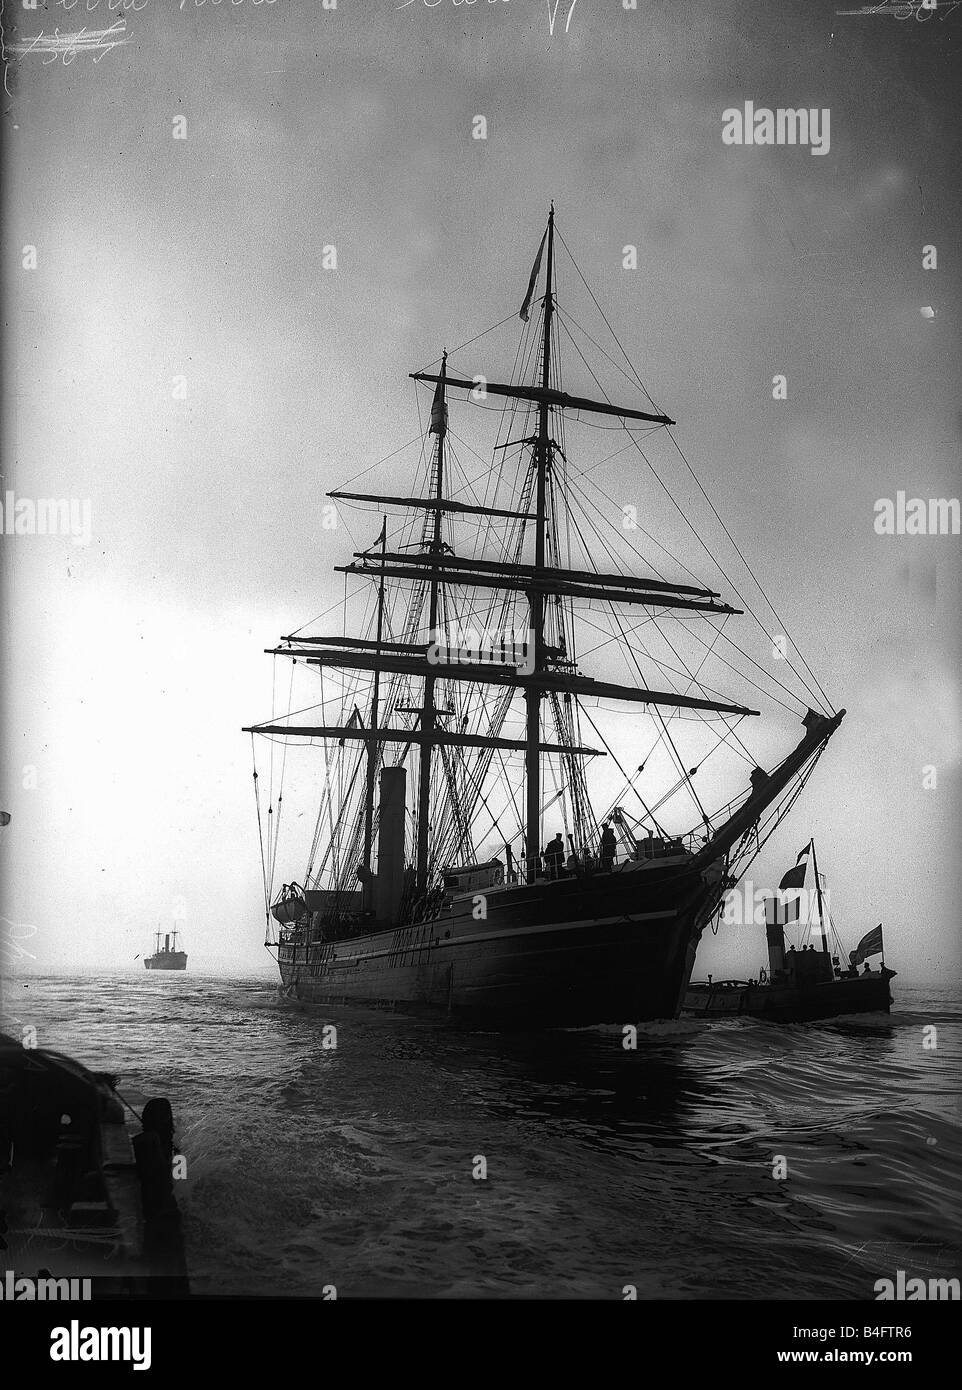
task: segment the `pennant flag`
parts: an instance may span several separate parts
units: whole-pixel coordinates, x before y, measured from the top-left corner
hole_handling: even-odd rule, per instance
[[[520,312],[521,320],[527,322],[529,317],[529,307],[534,291],[540,269],[547,233],[547,228],[541,242],[529,281],[526,294]]]
[[[446,353],[441,365],[440,379],[437,384],[432,404],[429,430],[429,434],[436,434],[443,437],[446,433],[448,414],[445,398],[444,384],[446,375]]]
[[[804,887],[807,868],[807,858],[795,867],[786,872],[779,884],[779,890],[794,889],[800,889]]]
[[[800,889],[804,887],[808,861],[808,857],[812,849],[812,840],[797,854],[795,867],[787,872],[783,877],[779,885],[780,890],[791,889]]]
[[[875,954],[881,953],[883,949],[882,936],[882,923],[870,931],[859,941],[855,951],[849,953],[849,959],[855,967],[864,960]]]
[[[363,721],[356,703],[347,723],[344,727],[349,730],[355,727],[363,729]],[[342,748],[345,746],[345,738],[338,740],[338,746]]]

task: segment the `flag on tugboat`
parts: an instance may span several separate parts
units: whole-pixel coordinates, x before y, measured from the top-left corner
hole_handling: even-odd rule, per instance
[[[869,931],[859,942],[855,950],[849,953],[849,958],[852,965],[856,966],[869,957],[882,952],[883,948],[882,933],[882,924],[880,923],[877,927]]]
[[[812,847],[811,840],[808,845],[798,853],[795,867],[787,872],[781,880],[779,886],[780,890],[789,889],[800,889],[804,887],[809,855]]]
[[[779,884],[779,901],[784,907],[783,920],[785,924],[799,920],[800,914],[800,896],[785,898],[784,893],[804,889],[809,855],[812,848],[811,840],[797,855],[796,866],[784,874]]]
[[[533,295],[539,272],[547,234],[547,228],[541,242],[531,274],[524,300],[520,312],[520,318],[527,323],[529,316],[529,307]]]

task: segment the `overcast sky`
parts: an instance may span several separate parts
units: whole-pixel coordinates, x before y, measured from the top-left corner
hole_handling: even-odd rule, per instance
[[[959,536],[877,536],[873,504],[884,496],[959,497],[959,138],[950,120],[949,70],[962,10],[920,24],[883,15],[836,17],[834,4],[715,0],[678,3],[561,0],[551,36],[547,0],[395,5],[387,0],[191,6],[148,0],[112,51],[15,60],[4,110],[4,495],[90,499],[91,544],[60,536],[2,536],[4,695],[2,804],[13,816],[0,845],[4,918],[37,928],[28,944],[38,970],[131,965],[182,900],[185,943],[197,968],[267,968],[249,741],[240,728],[270,713],[271,663],[262,650],[336,601],[344,581],[330,570],[377,533],[371,517],[347,514],[354,535],[321,530],[323,496],[419,433],[415,389],[406,374],[518,310],[551,197],[564,235],[701,478],[845,721],[756,875],[778,875],[814,833],[847,944],[883,919],[888,961],[906,981],[935,981],[957,972],[959,933]],[[724,145],[722,112],[745,104],[830,110],[830,151]],[[11,17],[13,41],[117,20],[48,4]],[[761,935],[723,927],[698,969],[758,969]],[[625,457],[597,476],[619,505],[645,500]],[[409,463],[368,476],[380,486],[410,484]],[[507,374],[512,360],[503,343],[477,368]],[[773,374],[787,375],[788,400],[772,400]],[[638,246],[638,271],[621,268],[624,245]],[[921,268],[927,244],[937,246],[938,270]],[[23,247],[37,247],[37,268],[23,269]],[[322,268],[327,245],[337,246],[337,270]]]

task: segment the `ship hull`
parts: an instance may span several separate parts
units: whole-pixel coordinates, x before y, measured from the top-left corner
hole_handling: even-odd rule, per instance
[[[720,1018],[744,1015],[782,1023],[805,1022],[861,1013],[888,1012],[892,1003],[889,982],[894,972],[884,971],[848,979],[825,981],[795,988],[765,985],[697,984],[689,986],[685,993],[683,1013],[697,1017]]]
[[[510,885],[487,893],[455,899],[448,913],[429,922],[334,942],[286,942],[277,949],[282,982],[291,996],[313,1004],[351,1003],[441,1015],[469,1026],[527,1029],[641,1021],[676,1017],[690,977],[706,904],[716,891],[703,875],[677,865],[646,873],[614,873],[528,886]]]
[[[155,954],[144,959],[145,968],[149,970],[182,971],[186,969],[187,961],[187,954],[183,952],[174,952]]]

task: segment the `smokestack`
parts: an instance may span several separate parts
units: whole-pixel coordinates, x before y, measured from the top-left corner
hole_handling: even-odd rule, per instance
[[[404,767],[382,768],[380,775],[380,788],[377,867],[374,888],[374,906],[376,919],[380,922],[391,922],[395,920],[400,906],[404,882],[404,853],[406,798],[406,771]]]
[[[170,948],[170,938],[169,933],[165,935],[165,952],[169,952]]]
[[[785,915],[778,898],[772,897],[765,900],[766,918],[766,931],[769,959],[770,977],[785,969],[785,950],[783,925],[780,919]]]

